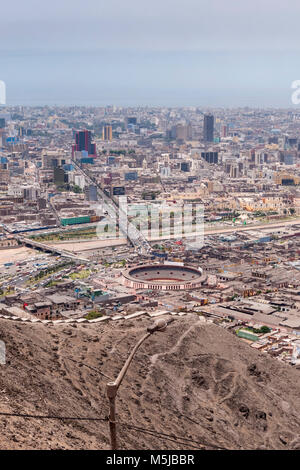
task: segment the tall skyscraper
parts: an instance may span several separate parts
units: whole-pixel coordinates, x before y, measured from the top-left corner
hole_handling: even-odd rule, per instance
[[[178,141],[182,141],[191,140],[192,138],[192,127],[190,123],[186,124],[179,123],[178,125],[172,126],[171,130],[167,131],[168,138],[175,139]]]
[[[221,136],[222,138],[226,138],[228,134],[228,126],[224,124],[221,127]]]
[[[201,156],[207,163],[214,164],[218,164],[218,152],[214,152],[210,151],[212,152],[201,152]]]
[[[85,130],[81,131],[77,131],[75,135],[75,145],[73,145],[72,150],[72,154],[76,151],[84,151],[88,152],[88,155],[91,155],[95,156],[96,154],[96,144],[92,143],[91,140],[91,131]]]
[[[211,114],[205,114],[204,116],[203,133],[203,137],[205,142],[213,142],[214,140],[214,116]]]
[[[59,186],[59,185],[63,185],[66,181],[67,183],[67,176],[63,168],[56,167],[55,169],[54,167],[54,183]]]
[[[112,126],[110,125],[106,125],[103,127],[102,134],[102,139],[106,141],[111,141],[112,139]]]

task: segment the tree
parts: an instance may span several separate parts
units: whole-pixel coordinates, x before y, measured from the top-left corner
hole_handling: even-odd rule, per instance
[[[264,327],[263,325],[260,329],[260,332],[265,334],[270,332],[271,330],[270,328],[264,325]]]
[[[77,185],[74,185],[72,189],[74,193],[82,193],[82,189]]]

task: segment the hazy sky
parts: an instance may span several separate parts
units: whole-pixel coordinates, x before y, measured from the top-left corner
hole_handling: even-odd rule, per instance
[[[45,104],[138,105],[257,106],[274,106],[291,107],[291,82],[300,78],[300,2],[295,0],[201,0],[29,0],[11,0],[1,4],[0,29],[0,79],[6,82],[8,104]]]

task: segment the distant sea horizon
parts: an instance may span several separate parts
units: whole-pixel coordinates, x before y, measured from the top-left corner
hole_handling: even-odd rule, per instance
[[[296,52],[280,52],[276,53],[251,51],[244,53],[240,51],[150,51],[128,50],[82,50],[78,51],[32,50],[0,50],[0,79],[6,82],[7,105],[36,106],[50,105],[65,106],[105,106],[109,105],[126,107],[147,106],[172,107],[255,108],[286,108],[299,109],[291,100],[292,90],[291,85],[294,80],[300,79],[300,68],[298,72],[298,56]]]

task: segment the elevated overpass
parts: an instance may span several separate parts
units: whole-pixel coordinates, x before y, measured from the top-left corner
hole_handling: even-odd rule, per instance
[[[27,238],[15,235],[15,239],[19,242],[25,245],[30,247],[39,249],[43,251],[48,252],[59,255],[63,257],[68,258],[85,263],[89,262],[91,261],[85,258],[82,258],[68,251],[55,247]]]
[[[152,250],[150,245],[142,234],[135,226],[135,225],[128,221],[127,215],[116,203],[113,199],[107,196],[95,180],[91,178],[87,171],[82,169],[80,165],[76,161],[72,160],[74,165],[85,177],[88,182],[96,186],[98,194],[105,204],[105,208],[107,212],[109,217],[113,219],[118,221],[119,227],[131,244],[132,246],[136,247],[137,251],[141,254],[145,255],[151,253]]]

